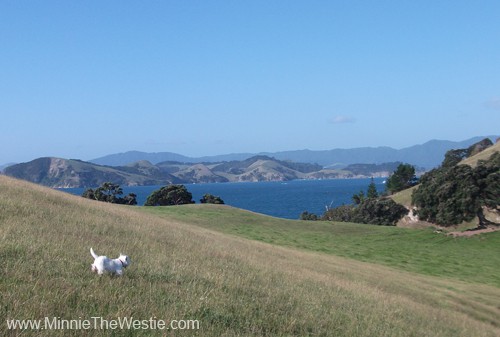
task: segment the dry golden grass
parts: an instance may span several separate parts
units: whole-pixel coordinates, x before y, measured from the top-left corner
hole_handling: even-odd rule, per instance
[[[113,318],[126,315],[145,320],[152,316],[167,319],[197,319],[201,321],[200,331],[175,331],[176,336],[471,336],[500,336],[500,289],[493,286],[461,282],[398,271],[390,268],[317,253],[310,253],[242,239],[201,228],[190,224],[146,214],[134,207],[118,206],[92,201],[0,176],[0,270],[1,336],[19,336],[20,331],[7,330],[5,320],[51,317],[55,316],[70,319],[98,316]],[[130,255],[133,263],[122,278],[98,277],[90,272],[90,245],[100,254],[113,255],[121,251]],[[22,336],[109,336],[113,332],[104,330],[66,330],[62,331],[22,331]],[[113,331],[116,336],[166,335],[161,331]]]
[[[418,188],[418,185],[412,187],[396,193],[390,196],[395,202],[403,205],[408,208],[410,208],[412,204],[412,194],[414,190]]]
[[[479,161],[482,160],[487,160],[496,152],[500,152],[500,142],[498,142],[486,149],[471,157],[467,158],[460,162],[460,164],[464,165],[468,165],[472,167],[476,167]]]

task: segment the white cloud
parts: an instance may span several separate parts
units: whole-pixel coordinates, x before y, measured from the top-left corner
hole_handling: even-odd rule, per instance
[[[330,119],[329,120],[330,123],[335,124],[353,123],[356,122],[356,119],[352,117],[340,115],[338,116],[336,116]]]

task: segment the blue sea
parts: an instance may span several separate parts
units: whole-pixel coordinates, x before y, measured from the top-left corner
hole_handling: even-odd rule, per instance
[[[333,207],[352,203],[352,195],[362,190],[366,193],[367,188],[370,183],[370,179],[334,179],[332,180],[297,180],[285,182],[249,182],[227,183],[185,184],[188,191],[192,193],[194,199],[197,204],[204,194],[209,193],[220,197],[224,200],[225,204],[244,209],[280,218],[297,219],[304,210],[321,216],[327,207]],[[137,186],[135,187],[123,187],[124,195],[134,192],[137,196],[138,205],[143,205],[150,194],[163,186]],[[379,192],[385,191],[384,178],[374,178],[375,183]],[[84,188],[60,189],[79,196],[83,193]]]

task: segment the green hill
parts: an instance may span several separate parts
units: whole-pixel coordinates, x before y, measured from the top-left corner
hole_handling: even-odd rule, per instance
[[[500,288],[500,272],[494,271],[500,263],[500,232],[484,235],[480,237],[456,239],[452,237],[435,233],[433,229],[418,230],[412,229],[339,222],[315,221],[306,222],[276,218],[222,205],[185,205],[181,207],[142,207],[142,211],[168,219],[172,219],[228,234],[281,246],[307,251],[317,252],[385,265],[402,270],[447,278],[458,279],[469,282],[490,284]],[[471,261],[480,260],[489,255],[493,255],[479,264],[470,264]],[[467,259],[461,258],[467,253]]]
[[[97,202],[6,177],[0,175],[0,270],[1,336],[152,336],[487,336],[498,336],[500,332],[500,287],[498,283],[498,234],[491,234],[472,239],[452,239],[437,235],[430,254],[425,256],[425,242],[432,234],[423,230],[419,241],[416,234],[372,226],[318,224],[313,226],[308,222],[280,220],[226,207],[209,206],[156,208],[128,207]],[[45,317],[74,320],[98,317],[108,320],[130,317],[141,320],[153,318],[167,320],[200,320],[200,330],[181,331],[101,329],[75,330],[7,330],[7,320],[41,319]],[[406,239],[413,255],[423,254],[420,263],[408,259],[408,264],[432,265],[432,258],[444,261],[446,257],[434,255],[450,253],[442,273],[419,271],[387,263],[390,267],[381,265],[384,259],[401,253],[402,249],[379,251],[385,244],[395,240],[402,246]],[[90,271],[91,258],[88,250],[91,246],[100,254],[115,256],[121,251],[131,256],[132,263],[122,278],[98,277]],[[480,259],[473,254],[480,246],[478,239],[485,248]],[[446,273],[455,263],[460,271]],[[270,236],[274,237],[274,244],[267,243]],[[356,250],[365,257],[356,257]]]

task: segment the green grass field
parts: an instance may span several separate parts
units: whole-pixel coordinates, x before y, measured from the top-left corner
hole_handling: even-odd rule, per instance
[[[435,233],[433,229],[412,229],[359,224],[286,220],[267,216],[225,206],[207,205],[185,205],[177,207],[145,207],[141,209],[148,213],[243,237],[272,244],[346,257],[357,260],[381,264],[412,272],[492,285],[500,287],[500,232],[485,234],[467,238],[463,237],[457,238]]]
[[[275,219],[227,207],[207,206],[189,206],[151,209],[114,205],[88,200],[46,188],[0,176],[0,336],[468,336],[500,336],[500,287],[498,283],[498,235],[491,234],[469,239],[452,239],[426,231],[416,231],[348,224],[313,223]],[[91,318],[95,316],[110,320],[126,317],[144,320],[154,317],[166,320],[200,320],[200,330],[178,331],[110,329],[66,330],[8,330],[6,320],[54,317],[70,320]],[[88,251],[91,246],[99,253],[114,256],[121,252],[131,255],[132,263],[122,278],[95,275],[89,270],[92,259]]]

